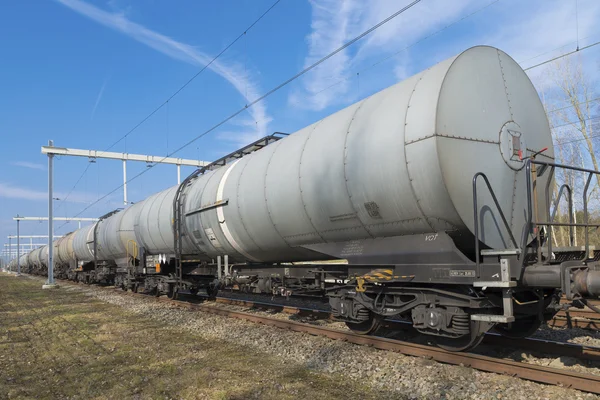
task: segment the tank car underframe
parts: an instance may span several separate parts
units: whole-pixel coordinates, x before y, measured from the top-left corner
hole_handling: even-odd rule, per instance
[[[581,249],[556,249],[553,263],[536,263],[536,248],[527,248],[524,256],[517,250],[484,250],[479,264],[469,259],[454,246],[454,239],[444,232],[430,235],[417,235],[339,243],[320,244],[310,247],[332,257],[346,258],[351,264],[282,265],[278,264],[235,264],[231,270],[232,274],[221,279],[224,283],[257,293],[288,294],[322,290],[328,295],[334,316],[345,322],[356,332],[367,334],[376,330],[384,318],[408,318],[419,332],[435,336],[440,345],[450,350],[463,350],[476,346],[485,332],[494,328],[503,335],[516,337],[529,335],[561,308],[557,300],[559,293],[568,293],[573,298],[597,296],[600,291],[600,271],[596,271],[596,259],[588,259],[587,265],[577,258]],[[410,262],[399,264],[381,264],[380,261],[404,260]]]
[[[600,271],[593,260],[586,265],[579,261],[569,261],[553,264],[536,263],[527,265],[523,270],[512,268],[513,265],[521,265],[516,254],[511,255],[506,252],[489,252],[477,269],[476,264],[411,265],[380,266],[367,274],[357,275],[346,284],[326,289],[334,317],[347,323],[350,328],[360,333],[367,334],[375,331],[384,318],[407,318],[420,333],[436,336],[440,346],[452,350],[464,350],[477,346],[485,332],[495,327],[498,332],[506,336],[517,337],[528,336],[566,305],[559,305],[559,294],[568,292],[570,300],[600,295]],[[560,258],[571,258],[563,253]],[[349,266],[349,271],[356,270]]]
[[[175,266],[175,261],[172,257],[167,261],[163,261],[157,264],[154,256],[146,255],[143,251],[139,253],[145,255],[140,259],[132,259],[128,264],[117,269],[115,279],[115,285],[125,290],[130,290],[134,292],[141,292],[158,296],[165,295],[172,299],[178,298],[179,293],[184,292],[195,294],[204,289],[209,297],[215,297],[219,288],[219,282],[215,277],[215,269],[197,262],[188,261],[181,264],[182,276],[178,277]]]

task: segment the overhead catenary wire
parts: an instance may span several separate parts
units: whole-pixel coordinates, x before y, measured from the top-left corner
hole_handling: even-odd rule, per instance
[[[370,33],[374,30],[413,6],[420,2],[420,0],[416,0],[405,7],[340,47],[329,54],[269,91],[263,95],[243,107],[226,118],[186,143],[168,155],[169,156],[177,153],[197,140],[213,131],[272,94],[317,66]],[[532,69],[583,50],[596,46],[600,41],[591,44],[553,58],[525,69],[525,71]],[[88,209],[123,187],[123,183],[82,210],[76,216],[80,215]],[[440,32],[470,16],[490,6],[500,0],[497,0],[451,24],[427,37],[430,37]],[[127,183],[136,179],[148,171],[147,169],[129,179]],[[427,38],[424,38],[417,42],[413,43],[410,47]],[[385,59],[373,65],[374,66],[386,60]],[[405,51],[406,48],[398,52]],[[563,126],[563,125],[555,127],[556,128]],[[586,139],[578,139],[577,141]]]
[[[69,191],[67,195],[63,198],[61,202],[58,206],[56,210],[57,213],[63,205],[64,205],[72,193],[83,178],[86,174],[90,167],[91,163],[88,162],[88,164],[84,170],[75,183]]]
[[[599,97],[591,99],[580,102],[579,102],[562,107],[554,109],[547,111],[547,114],[553,113],[559,111],[577,106],[578,105],[587,104],[595,102],[599,100],[600,100],[600,97]]]
[[[560,125],[550,127],[553,129],[559,128],[571,125],[575,125],[575,124],[589,121],[597,119],[600,119],[600,116],[594,116],[596,117],[592,117],[581,120],[580,119],[575,121],[568,122]]]
[[[294,75],[243,107],[195,137],[166,156],[163,159],[173,155],[192,144],[199,139],[213,131],[263,100],[324,62],[369,34],[421,2],[421,0],[414,0],[414,1],[397,11],[336,49],[309,66]],[[77,217],[121,188],[125,185],[122,184],[90,204],[73,217]],[[126,181],[125,183],[129,183],[145,173],[156,164],[153,164],[147,168]]]
[[[281,2],[281,0],[277,0],[265,11],[240,34],[188,80],[163,102],[120,138],[98,154],[101,155],[111,149],[119,143],[125,140],[125,152],[127,152],[126,143],[126,138],[149,119],[160,110],[167,105],[166,118],[167,130],[166,134],[167,150],[166,152],[168,157],[169,151],[169,112],[168,108],[169,102],[188,86],[230,48],[243,37],[247,36],[247,32],[250,30],[259,22],[276,6]],[[77,184],[81,179],[89,167],[89,164],[77,182],[71,190],[71,193]],[[64,224],[58,228],[58,229],[62,228]]]
[[[401,53],[432,37],[473,16],[483,11],[502,0],[493,0],[493,1],[478,9],[460,18],[438,30],[389,55],[379,60],[371,65],[356,72],[356,77],[357,76],[395,57]],[[349,79],[355,75],[350,75],[337,81],[317,92],[311,93],[309,97],[315,96],[330,89],[335,86]]]
[[[554,145],[557,147],[565,145],[583,141],[587,141],[587,140],[596,138],[600,137],[600,134],[596,134],[598,135],[594,135],[582,138],[572,140],[564,142],[559,142],[556,144]]]
[[[578,13],[578,0],[575,0],[575,12],[576,16],[575,20],[576,24],[576,34],[577,46],[577,50],[579,50],[579,32]]]
[[[273,4],[239,35],[224,48],[205,65],[163,102],[120,138],[103,151],[99,153],[100,155],[104,152],[108,151],[125,139],[132,133],[149,119],[166,105],[207,69],[222,55],[243,37],[275,7],[282,0],[276,0]]]
[[[356,75],[367,71],[380,64],[389,60],[412,47],[434,36],[484,10],[501,0],[495,0],[448,25],[424,37],[404,48],[392,54],[387,56],[371,65],[357,72]],[[524,69],[526,71],[543,65],[548,63],[600,44],[600,41],[596,42],[584,47],[579,48],[579,38],[576,41],[559,47],[523,61],[524,62],[531,60],[565,47],[571,44],[575,43],[577,47],[576,50],[566,53],[551,59]],[[337,81],[317,92],[311,94],[310,97],[315,96],[330,89],[335,86],[349,79],[354,75],[350,75]]]
[[[600,134],[595,134],[597,135],[593,135],[577,139],[575,139],[567,141],[560,141],[554,146],[561,146],[578,142],[585,141],[596,138],[600,137]],[[564,124],[559,125],[555,127],[552,127],[552,129],[558,128],[570,125],[573,125],[577,123],[585,122],[593,120],[600,119],[600,116],[595,116],[597,117],[593,117],[582,120],[575,121]]]
[[[600,44],[600,40],[589,45],[580,48],[578,47],[574,50],[566,53],[545,61],[529,67],[525,68],[524,71],[527,71],[541,66],[546,64],[557,60],[571,55],[578,52],[588,49],[597,45]]]
[[[563,146],[563,145],[575,143],[592,139],[600,137],[600,134],[595,134],[597,135],[593,135],[577,139],[575,139],[567,141],[560,141],[554,146]],[[593,117],[582,120],[575,121],[568,123],[559,125],[555,127],[551,128],[554,129],[567,126],[569,125],[573,125],[578,123],[587,122],[593,120],[600,119],[600,116],[595,116],[597,117]]]

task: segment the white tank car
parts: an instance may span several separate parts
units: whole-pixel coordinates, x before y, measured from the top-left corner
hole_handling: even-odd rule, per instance
[[[330,256],[321,252],[321,245],[438,232],[452,232],[453,236],[466,238],[459,246],[465,252],[471,251],[473,226],[472,177],[482,171],[488,176],[517,241],[523,230],[526,190],[523,158],[544,148],[548,148],[541,156],[551,160],[553,153],[550,129],[538,94],[525,73],[515,61],[502,51],[491,47],[480,46],[469,49],[418,74],[354,104],[279,141],[223,167],[198,176],[183,189],[184,223],[183,253],[209,259],[228,254],[232,260],[273,262],[323,259]],[[150,254],[173,254],[173,201],[177,187],[171,187],[100,222],[97,230],[99,259],[114,260],[126,258],[128,245],[133,242]],[[508,236],[487,190],[479,190],[478,201],[481,210],[480,239],[485,246],[500,249],[510,247]],[[55,256],[58,262],[93,260],[94,224],[62,238]],[[47,249],[42,249],[38,258],[46,260]]]
[[[193,179],[183,190],[183,254],[192,254],[201,259],[213,259],[218,255],[228,255],[232,260],[265,262],[310,260],[330,258],[322,244],[369,241],[390,237],[450,231],[454,238],[463,238],[458,245],[464,252],[472,251],[474,226],[472,188],[473,175],[482,171],[489,178],[515,238],[520,239],[524,223],[526,196],[524,158],[547,147],[540,157],[553,160],[552,141],[548,122],[537,92],[521,67],[505,53],[493,47],[479,46],[467,50],[416,75],[377,93],[241,159]],[[98,228],[98,258],[104,260],[124,260],[133,241],[148,254],[174,254],[173,202],[177,187],[171,187],[100,222]],[[488,191],[481,188],[478,192],[481,242],[486,246],[497,249],[510,248],[510,241]],[[62,240],[56,253],[59,263],[74,257],[80,261],[93,261],[94,224],[75,232]]]
[[[307,248],[318,251],[323,243],[346,242],[446,231],[465,238],[462,251],[472,250],[474,229],[472,179],[477,172],[484,172],[489,179],[514,235],[519,242],[525,221],[526,189],[523,158],[548,147],[541,157],[553,160],[552,140],[547,119],[536,91],[526,74],[514,60],[498,49],[483,46],[472,48],[416,75],[354,104],[279,141],[223,167],[200,176],[185,189],[185,213],[185,226],[189,237],[208,258],[226,254],[237,260],[266,261],[291,261],[324,258],[323,254],[307,252]],[[498,249],[510,248],[509,238],[487,189],[479,189],[477,202],[481,208],[480,237],[484,245]],[[159,229],[168,244],[173,239],[170,227]],[[165,212],[169,212],[172,197],[167,197]]]

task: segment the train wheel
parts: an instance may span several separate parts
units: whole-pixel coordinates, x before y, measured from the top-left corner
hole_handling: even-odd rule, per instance
[[[178,296],[178,289],[175,285],[171,284],[170,283],[167,295],[168,298],[172,300],[176,300]]]
[[[460,352],[472,349],[478,346],[484,338],[485,333],[491,329],[494,325],[487,322],[470,320],[470,333],[457,338],[441,337],[436,337],[435,341],[437,346],[445,350],[453,352]]]
[[[499,325],[495,327],[495,331],[501,335],[507,337],[511,338],[516,339],[524,338],[530,336],[538,330],[542,323],[537,316],[530,316],[525,318],[519,319],[510,324],[510,327],[505,324]]]
[[[382,318],[374,315],[375,314],[370,313],[370,316],[368,320],[358,323],[350,322],[346,322],[347,327],[353,332],[358,334],[365,335],[373,334],[380,327],[382,322]]]
[[[216,298],[217,294],[218,294],[219,290],[218,286],[209,285],[206,289],[207,295],[208,297],[212,299]]]

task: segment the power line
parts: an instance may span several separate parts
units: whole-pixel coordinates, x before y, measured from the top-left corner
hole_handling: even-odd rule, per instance
[[[569,46],[573,44],[577,45],[578,41],[572,41],[560,46],[550,50],[546,51],[545,52],[529,58],[525,60],[520,61],[519,64],[522,64],[540,57],[553,52],[557,50],[559,50]],[[587,36],[580,39],[581,40],[588,39],[595,35],[589,35]]]
[[[248,27],[213,58],[196,73],[169,97],[161,104],[157,107],[137,124],[124,135],[102,152],[101,154],[111,149],[116,145],[125,139],[133,132],[167,104],[201,74],[223,54],[244,36],[251,29],[271,11],[281,0],[276,0],[269,8]]]
[[[556,147],[565,145],[586,140],[600,137],[600,133],[596,135],[588,136],[587,138],[583,138],[572,140],[565,142],[560,142],[555,145]]]
[[[595,102],[599,100],[600,100],[600,97],[598,97],[593,99],[580,102],[566,106],[559,108],[554,109],[546,112],[548,114],[566,109],[579,105]]]
[[[600,117],[600,116],[595,116],[597,117],[591,117],[583,120],[579,120],[565,123],[560,125],[554,126],[551,128],[554,129],[567,126],[576,124],[577,123],[586,122],[592,120],[599,119]]]
[[[163,158],[163,159],[173,155],[195,142],[197,140],[218,128],[229,121],[279,90],[332,57],[361,39],[404,12],[421,2],[421,0],[415,0],[409,4],[378,23],[344,44],[325,56],[275,87],[256,99],[243,107],[183,145]],[[123,187],[123,183],[111,191],[98,199],[86,207],[73,217],[77,217],[90,208]],[[134,180],[148,171],[157,164],[154,164],[139,173],[125,182],[128,183]]]
[[[61,202],[57,208],[56,213],[64,203],[65,204],[67,200],[72,193],[83,177],[84,177],[88,170],[91,164],[89,161],[88,164],[84,170],[66,196]]]
[[[599,44],[600,44],[600,40],[596,42],[591,44],[580,48],[579,47],[575,50],[572,51],[553,58],[540,63],[530,67],[524,69],[524,71],[527,71],[538,67],[559,59],[569,56],[573,54],[584,50],[595,46]]]
[[[251,29],[267,15],[275,6],[281,2],[281,0],[276,0],[273,4],[240,34],[205,65],[195,74],[162,103],[157,107],[138,123],[120,138],[103,151],[99,153],[100,155],[108,151],[125,139],[138,128],[165,106],[167,106],[167,155],[168,153],[168,106],[170,101],[176,96],[200,75],[222,55],[237,42],[243,37],[247,35],[247,32]],[[84,175],[89,167],[89,165],[82,174],[75,185],[69,193],[69,196]],[[64,224],[57,229],[63,228]],[[94,204],[93,202],[90,206]]]
[[[557,147],[560,146],[573,143],[582,141],[595,138],[600,137],[600,134],[595,134],[597,135],[593,135],[586,137],[572,140],[564,142],[560,142],[556,144]],[[595,116],[597,117],[593,117],[582,120],[575,121],[560,125],[552,128],[553,129],[570,125],[577,123],[586,122],[591,120],[600,119],[600,116]]]
[[[317,92],[310,95],[311,98],[323,92],[328,90],[337,85],[349,79],[354,76],[358,75],[367,71],[382,63],[387,61],[395,57],[401,53],[432,37],[437,35],[442,32],[484,10],[502,0],[495,0],[490,3],[474,11],[430,34],[397,51],[395,53],[391,54],[376,62],[370,66],[358,71],[354,74],[341,79],[335,82],[329,86]]]

